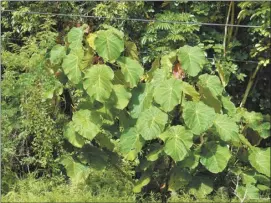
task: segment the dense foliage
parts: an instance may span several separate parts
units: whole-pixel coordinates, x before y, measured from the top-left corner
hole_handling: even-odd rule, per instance
[[[26,174],[35,171],[38,177],[57,177],[64,172],[73,185],[92,185],[95,171],[108,171],[125,184],[119,184],[137,195],[138,201],[154,194],[164,202],[185,194],[199,200],[221,192],[229,198],[238,198],[240,201],[270,197],[270,120],[269,79],[266,75],[270,68],[268,53],[270,53],[270,8],[268,3],[236,2],[212,2],[208,3],[196,2],[65,2],[2,2],[3,8],[19,10],[12,13],[4,12],[2,21],[3,33],[1,93],[2,125],[2,191],[6,193],[10,191],[16,177],[22,177]],[[79,19],[61,16],[57,17],[25,14],[26,11],[36,11],[41,6],[45,6],[46,12],[90,14],[108,17],[102,21],[87,18]],[[261,24],[261,28],[209,27],[196,24],[172,23],[168,21],[179,21],[224,23],[227,16],[226,24]],[[127,18],[137,18],[140,14],[156,21],[145,24],[123,20]],[[260,61],[247,65],[242,61]],[[114,183],[106,180],[102,185]],[[110,19],[122,16],[118,21]]]

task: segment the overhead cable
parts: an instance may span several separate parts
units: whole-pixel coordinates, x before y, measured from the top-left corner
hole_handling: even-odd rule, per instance
[[[176,21],[168,21],[153,19],[132,18],[129,18],[113,17],[114,18],[98,16],[88,15],[70,14],[58,13],[38,12],[31,11],[27,11],[22,13],[29,14],[36,14],[45,15],[60,16],[77,17],[86,18],[103,19],[116,20],[131,21],[146,22],[144,23],[154,22],[167,23],[178,24],[195,25],[212,26],[216,26],[225,27],[223,26],[234,27],[253,28],[262,28],[262,26],[256,25],[247,25],[237,24],[239,25],[234,24],[230,24],[210,23],[196,22]],[[16,12],[19,10],[3,10],[0,12]],[[267,28],[271,28],[271,27],[267,27]]]

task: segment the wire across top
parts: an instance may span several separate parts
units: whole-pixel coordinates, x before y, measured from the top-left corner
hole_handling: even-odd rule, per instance
[[[224,26],[233,27],[252,28],[262,28],[262,26],[258,25],[247,25],[237,24],[239,25],[234,24],[230,24],[210,23],[196,22],[176,21],[166,21],[154,19],[150,19],[134,18],[126,18],[116,17],[110,18],[112,17],[107,17],[88,15],[71,14],[57,13],[40,12],[32,11],[26,11],[25,14],[33,14],[61,16],[76,17],[86,18],[103,19],[117,20],[132,21],[144,22],[146,23],[153,22],[168,23],[177,24],[196,25],[211,26],[215,26],[226,27]],[[16,12],[19,10],[3,10],[0,12]],[[271,28],[271,27],[267,27],[267,28]]]

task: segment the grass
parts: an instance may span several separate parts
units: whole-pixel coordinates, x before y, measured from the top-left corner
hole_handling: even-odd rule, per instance
[[[96,171],[91,175],[89,185],[74,185],[65,181],[61,178],[52,179],[44,178],[36,179],[34,174],[31,174],[24,179],[18,180],[9,192],[2,196],[1,202],[160,202],[155,194],[151,194],[148,199],[144,199],[138,195],[136,196],[132,191],[132,185],[124,179],[109,171]],[[196,200],[187,194],[178,195],[176,194],[169,199],[168,202],[229,202],[230,200],[218,194],[210,196],[205,199]],[[244,202],[270,202],[270,200],[252,200]],[[231,202],[240,202],[238,199],[233,199]]]

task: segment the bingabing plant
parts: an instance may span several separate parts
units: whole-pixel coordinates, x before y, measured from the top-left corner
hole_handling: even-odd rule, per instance
[[[132,42],[127,40],[122,32],[110,26],[104,26],[101,30],[88,34],[87,25],[80,27],[72,28],[65,39],[63,45],[58,44],[50,50],[50,60],[61,79],[67,77],[64,81],[67,87],[77,91],[76,97],[72,98],[73,104],[73,112],[71,120],[65,127],[64,136],[74,147],[74,152],[72,156],[63,157],[61,162],[65,167],[71,180],[76,183],[87,181],[91,171],[90,167],[101,169],[105,167],[115,167],[133,183],[135,193],[152,190],[161,192],[162,196],[167,198],[168,190],[175,194],[184,189],[197,198],[202,198],[222,186],[229,185],[234,189],[228,192],[242,198],[254,198],[264,191],[269,191],[270,165],[270,147],[261,145],[261,140],[269,138],[270,116],[254,112],[249,112],[242,108],[236,108],[230,99],[218,76],[209,74],[204,67],[207,62],[204,52],[197,46],[192,47],[186,45],[154,60],[150,70],[146,71],[142,66],[138,57],[136,45]],[[121,165],[131,164],[136,175],[133,177],[122,170]],[[232,185],[232,181],[238,184]]]

